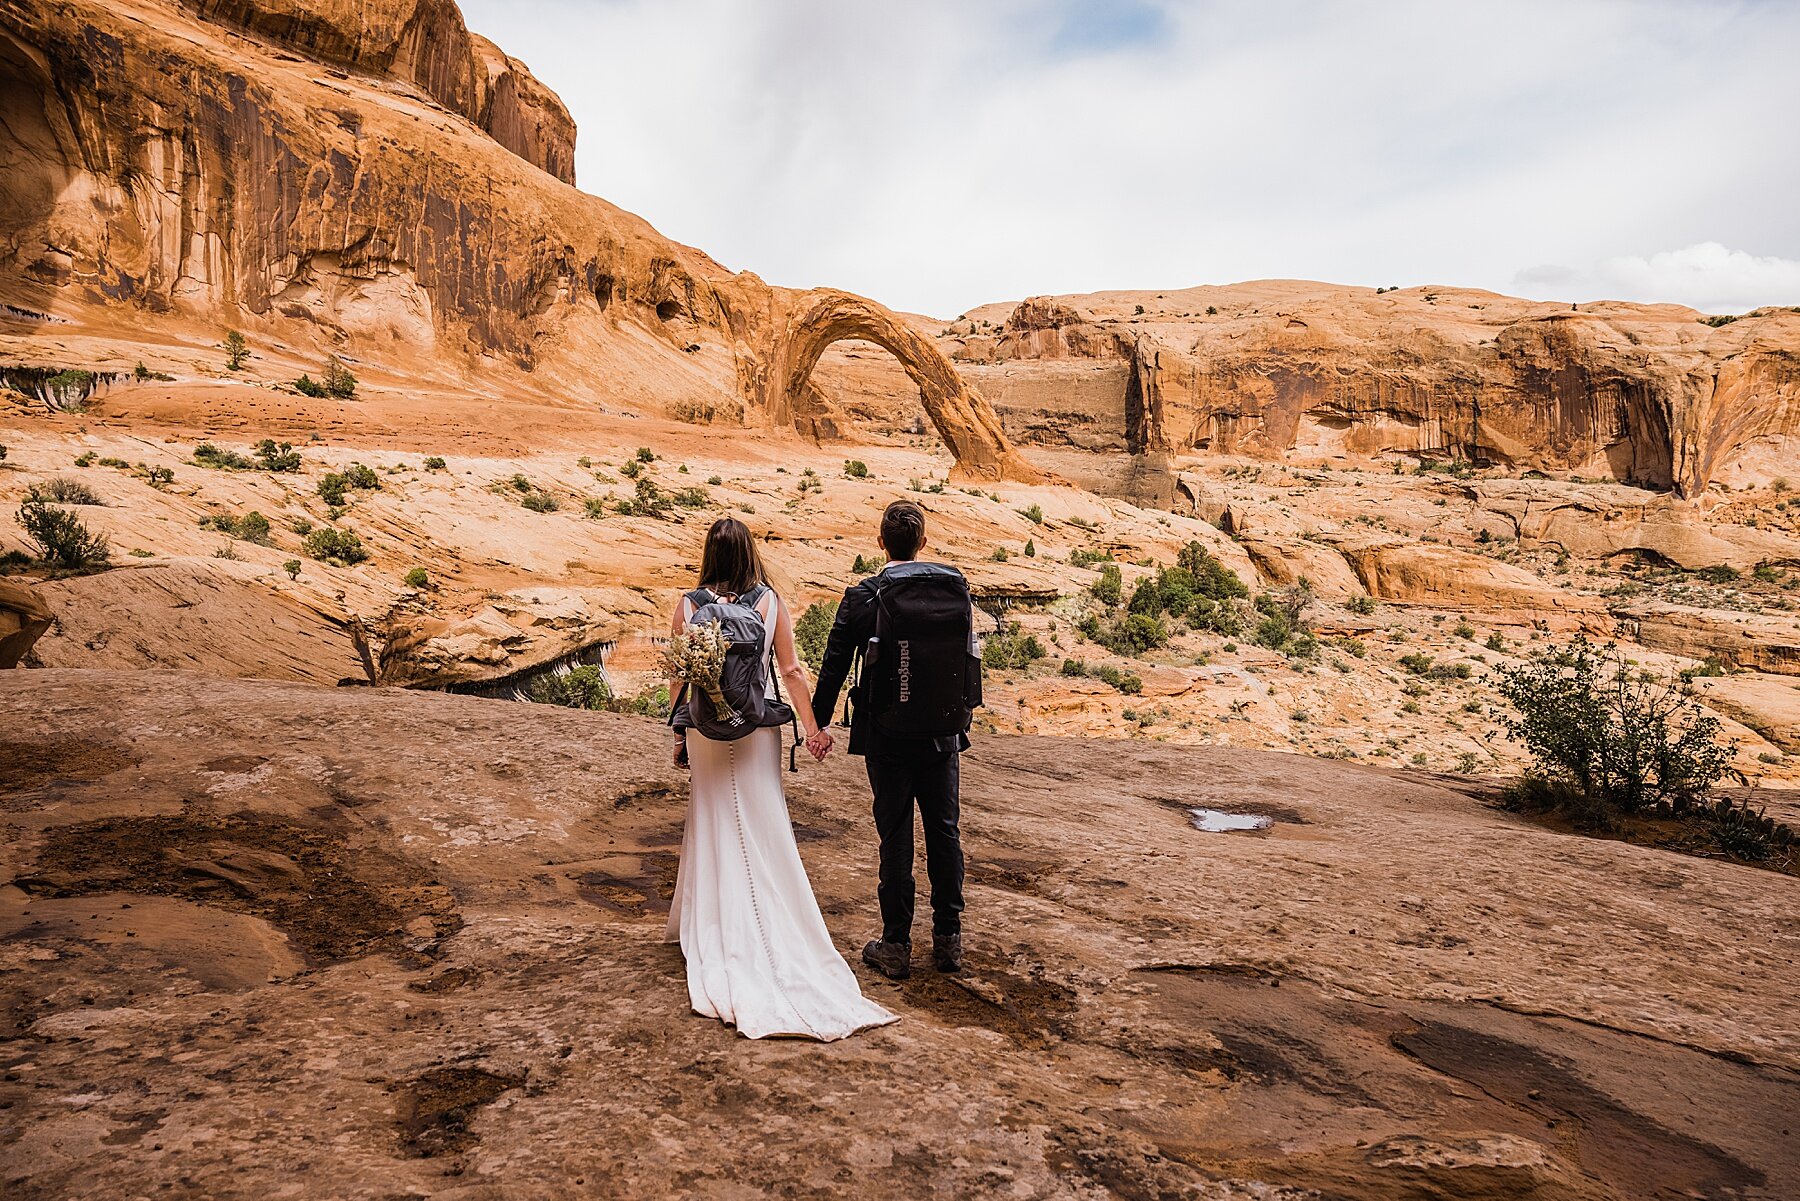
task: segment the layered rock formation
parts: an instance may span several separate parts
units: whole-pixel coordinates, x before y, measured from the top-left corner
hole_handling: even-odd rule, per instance
[[[1120,362],[1129,369],[1114,407],[1128,447],[1138,453],[1205,451],[1314,459],[1398,452],[1534,470],[1602,476],[1697,496],[1719,477],[1768,478],[1800,455],[1800,310],[1765,310],[1717,325],[1682,307],[1605,303],[1574,307],[1524,301],[1483,292],[1431,287],[1382,292],[1284,280],[1160,293],[1108,293],[990,306],[951,326],[953,357],[970,364],[1062,364],[1073,359]]]
[[[125,305],[133,319],[188,329],[240,326],[256,340],[297,341],[411,374],[481,371],[498,387],[520,387],[664,410],[740,413],[756,425],[786,421],[794,408],[783,388],[803,389],[821,340],[844,297],[778,290],[660,236],[640,219],[546,177],[572,178],[573,127],[559,101],[516,62],[469,32],[448,0],[201,2],[186,10],[154,0],[0,7],[0,97],[9,116],[0,149],[0,296],[11,314],[77,324],[107,323]],[[926,407],[973,477],[1037,476],[1013,451],[988,407],[926,339],[884,336],[926,393]],[[898,321],[875,303],[853,299],[861,330]]]

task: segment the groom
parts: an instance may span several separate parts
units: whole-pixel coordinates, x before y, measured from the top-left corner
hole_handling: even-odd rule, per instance
[[[914,916],[913,815],[915,804],[922,818],[933,920],[933,961],[939,972],[960,972],[964,866],[959,831],[959,753],[968,747],[969,710],[980,703],[979,660],[975,655],[967,584],[954,568],[916,561],[926,544],[924,511],[916,504],[902,499],[886,507],[878,539],[889,561],[880,573],[845,590],[828,638],[813,700],[819,731],[807,744],[820,757],[831,748],[830,726],[839,694],[855,660],[862,659],[858,682],[852,688],[849,754],[865,756],[880,847],[878,895],[883,924],[882,938],[864,946],[863,961],[893,980],[910,976],[911,930]]]

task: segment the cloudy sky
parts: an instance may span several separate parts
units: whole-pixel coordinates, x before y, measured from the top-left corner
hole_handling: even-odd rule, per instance
[[[462,0],[470,25],[522,59],[566,100],[578,124],[579,184],[647,218],[665,233],[781,285],[846,287],[897,307],[948,317],[985,302],[1041,294],[1292,277],[1368,285],[1456,284],[1549,299],[1675,301],[1718,313],[1800,301],[1800,4],[1784,0],[1238,0],[1232,3],[1171,0]]]

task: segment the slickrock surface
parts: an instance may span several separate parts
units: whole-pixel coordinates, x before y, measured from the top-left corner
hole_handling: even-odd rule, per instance
[[[1794,877],[1531,828],[1432,777],[1246,751],[984,736],[967,759],[965,808],[970,857],[969,972],[864,986],[905,1020],[843,1043],[749,1042],[687,1011],[679,951],[660,942],[686,794],[653,722],[438,695],[214,679],[178,673],[35,670],[0,675],[0,800],[7,824],[0,883],[0,1142],[8,1197],[445,1197],[732,1196],[1293,1197],[1786,1198],[1800,1189],[1792,1116],[1800,1096]],[[787,778],[803,854],[838,945],[849,949],[873,927],[872,836],[858,763],[839,758]],[[1184,805],[1273,815],[1267,835],[1200,834]]]

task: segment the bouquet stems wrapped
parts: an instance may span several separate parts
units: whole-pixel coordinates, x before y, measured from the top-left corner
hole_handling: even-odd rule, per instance
[[[718,623],[691,625],[673,637],[663,649],[662,664],[671,677],[684,681],[707,696],[721,720],[735,724],[740,717],[724,698],[720,682],[723,667],[732,644]]]

